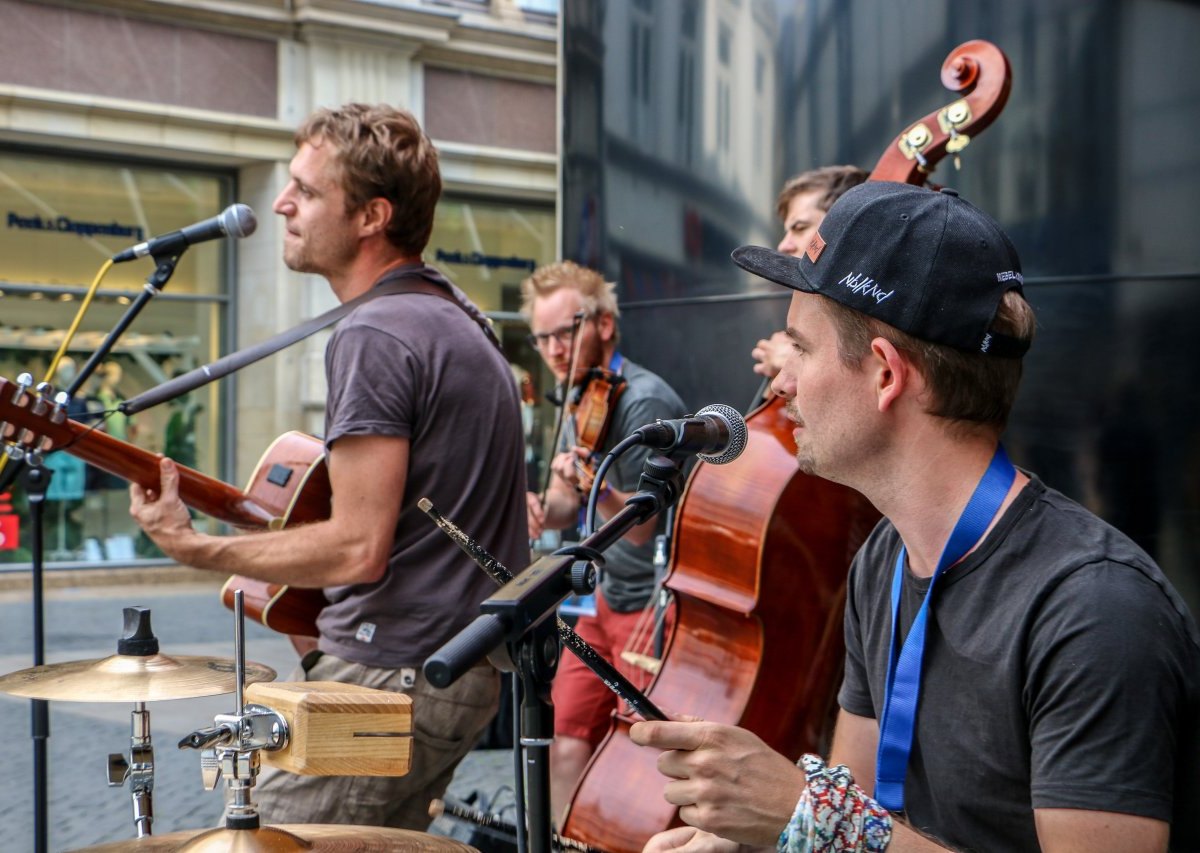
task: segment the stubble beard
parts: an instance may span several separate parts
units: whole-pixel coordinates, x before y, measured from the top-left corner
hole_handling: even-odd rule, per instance
[[[304,273],[313,272],[309,267],[309,263],[303,251],[297,249],[293,251],[285,245],[283,256],[284,264],[291,270],[295,272]]]
[[[798,447],[795,456],[799,470],[803,473],[810,476],[820,476],[817,463],[814,457],[808,452]]]
[[[329,263],[317,263],[310,245],[304,242],[295,244],[284,243],[283,259],[286,266],[294,272],[324,276],[328,278],[333,271],[349,266],[354,257],[351,247],[339,245],[327,246],[322,247],[322,255],[333,256]]]
[[[812,453],[797,445],[795,456],[800,471],[807,475],[816,476],[817,466],[815,458]],[[803,421],[793,400],[786,403],[785,412],[788,418],[796,428],[803,428]]]
[[[283,259],[285,264],[290,270],[300,273],[311,273],[316,272],[312,260],[310,248],[307,242],[291,234],[292,240],[285,239],[283,246]]]

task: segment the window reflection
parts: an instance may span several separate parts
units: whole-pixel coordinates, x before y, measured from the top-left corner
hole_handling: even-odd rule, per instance
[[[108,162],[21,152],[0,152],[0,376],[12,380],[25,371],[41,382],[77,313],[81,299],[107,258],[130,245],[217,214],[228,202],[232,181],[223,175],[156,165]],[[226,299],[228,247],[219,245],[183,254],[168,287],[124,334],[67,408],[70,416],[130,445],[130,451],[162,452],[213,477],[219,476],[220,409],[215,385],[128,418],[112,412],[122,401],[218,357]],[[126,480],[94,468],[61,450],[46,455],[46,466],[53,471],[44,511],[46,559],[51,564],[133,563],[162,556],[129,518]],[[126,311],[154,268],[151,260],[112,266],[69,346],[52,385],[67,388]],[[17,486],[0,503],[0,567],[29,567],[32,535],[27,495]]]

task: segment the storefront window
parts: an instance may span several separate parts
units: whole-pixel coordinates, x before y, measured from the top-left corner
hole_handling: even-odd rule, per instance
[[[553,389],[553,378],[537,354],[526,342],[528,326],[520,316],[520,282],[538,267],[556,260],[554,212],[548,207],[451,198],[439,202],[432,236],[425,255],[427,261],[441,270],[492,318],[522,393],[530,487],[539,490],[547,463],[555,412],[545,394]]]
[[[82,297],[106,258],[133,244],[218,214],[232,193],[230,177],[166,166],[138,165],[0,151],[0,376],[12,380],[25,371],[41,382],[78,309]],[[138,316],[68,407],[72,417],[130,445],[123,459],[134,460],[139,453],[166,453],[185,465],[214,476],[219,469],[221,434],[219,396],[213,386],[128,417],[114,411],[120,402],[219,356],[227,299],[228,245],[219,242],[185,251],[171,280]],[[129,519],[126,479],[86,465],[70,452],[51,452],[45,462],[53,473],[45,507],[45,556],[48,564],[126,564],[162,556]],[[113,266],[69,347],[53,385],[67,387],[137,296],[154,267],[149,258]],[[0,500],[0,567],[19,568],[30,564],[32,537],[27,496],[19,483]],[[86,435],[76,445],[77,454],[85,453]]]

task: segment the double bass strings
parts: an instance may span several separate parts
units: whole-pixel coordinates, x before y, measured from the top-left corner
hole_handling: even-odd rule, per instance
[[[605,685],[627,703],[634,711],[647,720],[668,720],[667,716],[660,710],[623,675],[560,618],[556,616],[556,624],[561,641],[581,662],[596,674]],[[418,507],[424,512],[490,577],[501,586],[513,580],[513,574],[484,548],[439,512],[428,498],[423,497],[418,502]]]

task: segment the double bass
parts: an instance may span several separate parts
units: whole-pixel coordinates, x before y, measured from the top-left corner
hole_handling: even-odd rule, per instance
[[[866,500],[850,489],[801,473],[796,467],[792,428],[781,399],[773,398],[746,417],[749,439],[744,455],[728,465],[697,464],[679,504],[673,535],[674,548],[665,583],[675,598],[675,625],[648,696],[662,709],[747,728],[780,753],[795,758],[804,752],[825,752],[834,716],[843,655],[842,613],[849,562],[879,516]],[[634,746],[627,735],[634,718],[619,713],[577,784],[561,835],[613,853],[637,853],[652,835],[679,823],[676,807],[663,800],[664,777],[656,770],[657,751]],[[924,184],[937,161],[957,154],[1001,112],[1012,86],[1008,60],[996,46],[978,39],[956,47],[942,65],[941,82],[961,97],[908,126],[883,153],[869,179]]]

